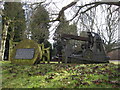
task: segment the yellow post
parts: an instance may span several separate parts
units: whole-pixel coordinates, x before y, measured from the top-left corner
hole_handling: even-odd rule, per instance
[[[44,44],[43,43],[41,44],[40,45],[42,52],[42,60],[44,64],[45,62],[45,58],[47,58],[47,61],[49,64],[50,60],[50,53],[49,49],[51,48],[47,47],[49,48],[44,48]]]

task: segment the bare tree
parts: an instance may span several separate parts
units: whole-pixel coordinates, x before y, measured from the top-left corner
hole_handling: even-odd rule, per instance
[[[90,3],[80,6],[78,6],[79,8],[75,14],[70,20],[71,21],[76,18],[79,14],[80,13],[84,13],[90,10],[91,10],[91,9],[103,4],[107,5],[111,5],[120,6],[120,1],[118,2],[94,2]],[[58,17],[54,20],[53,20],[50,22],[56,21],[60,21],[61,19],[62,14],[63,16],[64,11],[71,7],[75,6],[78,1],[79,0],[75,0],[69,4],[68,5],[63,7],[58,14]],[[85,10],[81,12],[81,9],[84,8],[87,7],[87,9],[85,9]]]
[[[101,26],[103,27],[101,31],[100,32],[101,35],[105,42],[106,46],[106,48],[107,52],[111,51],[115,44],[117,43],[118,39],[118,25],[120,17],[119,19],[118,14],[120,13],[119,10],[115,10],[117,9],[119,9],[115,7],[110,5],[111,6],[106,6],[106,11],[105,15],[106,13],[105,21],[105,25]]]

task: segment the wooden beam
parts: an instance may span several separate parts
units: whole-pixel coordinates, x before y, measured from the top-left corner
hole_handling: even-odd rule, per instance
[[[89,41],[89,38],[87,37],[83,37],[74,35],[68,34],[63,34],[62,33],[61,38],[66,39],[70,40],[69,39],[84,41]]]

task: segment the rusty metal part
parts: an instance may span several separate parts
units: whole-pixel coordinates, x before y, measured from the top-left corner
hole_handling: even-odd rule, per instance
[[[84,41],[89,41],[89,38],[87,37],[83,37],[70,34],[63,34],[60,36],[64,39],[71,39]]]

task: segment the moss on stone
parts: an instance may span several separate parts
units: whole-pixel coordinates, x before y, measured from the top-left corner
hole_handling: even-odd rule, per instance
[[[26,39],[20,42],[20,43],[15,46],[10,54],[10,60],[12,63],[19,64],[25,64],[29,65],[33,64],[38,61],[42,59],[42,53],[41,49],[38,44],[34,41],[32,40]],[[34,48],[35,52],[34,53],[34,57],[33,58],[29,60],[25,59],[15,59],[16,51],[18,49],[24,49],[25,48]]]

